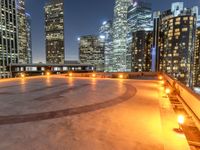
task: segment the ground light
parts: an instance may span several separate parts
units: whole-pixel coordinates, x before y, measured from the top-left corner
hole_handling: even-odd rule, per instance
[[[177,119],[179,126],[179,130],[182,130],[181,126],[183,125],[185,121],[185,117],[182,115],[178,115]]]
[[[46,75],[49,76],[50,76],[50,72],[47,72]]]
[[[93,73],[92,76],[94,79],[96,76],[96,74]]]
[[[158,77],[160,81],[161,79],[162,81],[163,77],[161,75]]]
[[[21,73],[21,78],[24,78],[25,76],[25,74]]]
[[[166,87],[165,92],[167,95],[170,94],[171,91],[168,87],[167,89]]]
[[[160,85],[164,85],[165,83],[165,81],[163,80],[159,82],[162,84]]]
[[[69,77],[72,77],[74,75],[71,73],[69,73]]]
[[[122,74],[118,76],[120,77],[118,78],[123,79],[123,75]]]

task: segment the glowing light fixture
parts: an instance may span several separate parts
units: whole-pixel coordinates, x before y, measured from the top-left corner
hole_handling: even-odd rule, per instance
[[[122,74],[118,76],[120,77],[118,78],[123,79],[123,75]]]
[[[72,77],[74,75],[71,73],[69,73],[69,77]]]
[[[95,78],[96,76],[96,74],[92,74],[92,77]]]
[[[168,88],[166,88],[165,91],[166,94],[170,94],[171,92],[172,91]]]
[[[21,78],[24,78],[25,76],[25,74],[21,73]]]
[[[161,79],[162,81],[163,77],[161,75],[158,77],[160,81]]]
[[[185,121],[185,117],[182,115],[178,115],[177,120],[179,125],[183,125]]]

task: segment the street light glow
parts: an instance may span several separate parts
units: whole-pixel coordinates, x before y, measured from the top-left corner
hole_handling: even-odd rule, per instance
[[[50,72],[47,72],[46,75],[49,76],[50,76]]]

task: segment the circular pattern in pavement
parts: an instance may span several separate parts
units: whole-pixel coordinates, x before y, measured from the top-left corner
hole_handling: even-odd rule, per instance
[[[45,112],[29,114],[21,115],[2,116],[0,116],[0,125],[13,124],[24,123],[29,122],[46,120],[59,118],[69,116],[76,115],[84,113],[86,113],[102,109],[113,106],[128,100],[136,94],[136,88],[129,84],[124,84],[126,88],[126,89],[125,93],[121,95],[116,98],[111,99],[104,102],[88,105],[78,107],[74,108],[70,108],[61,110]]]

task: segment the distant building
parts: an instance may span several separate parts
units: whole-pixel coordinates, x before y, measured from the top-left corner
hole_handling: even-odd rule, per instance
[[[131,46],[133,48],[131,49],[132,55],[132,70],[130,71],[137,72],[149,72],[151,71],[151,67],[152,61],[151,50],[153,37],[153,33],[152,31],[148,31],[143,30],[139,31],[133,32],[133,38]]]
[[[105,72],[111,72],[112,70],[112,54],[113,42],[112,21],[107,21],[103,22],[103,23],[100,29],[100,36],[102,36],[106,39],[104,39],[105,45],[104,56],[105,54]]]
[[[193,81],[193,87],[200,87],[200,27],[198,27],[196,33],[196,41],[195,45],[194,60],[193,72],[194,74],[193,79],[194,83]]]
[[[113,23],[113,39],[112,58],[112,72],[125,72],[127,69],[127,63],[126,59],[127,51],[127,39],[128,27],[128,23],[127,18],[128,8],[131,4],[131,1],[129,0],[115,0],[114,16]]]
[[[28,37],[27,24],[27,20],[25,10],[25,0],[17,0],[18,4],[17,2],[17,12],[18,28],[18,42],[19,58],[19,63],[24,63],[24,64],[28,63]]]
[[[18,63],[19,59],[18,50],[18,35],[17,31],[18,29],[17,14],[16,1],[14,0],[1,0],[0,5],[0,36],[0,78],[4,78],[10,76],[11,76],[9,66],[8,68],[6,67],[13,63]]]
[[[104,37],[102,40],[102,38],[97,36],[87,35],[88,36],[84,36],[80,37],[79,46],[80,55],[80,59],[81,63],[85,64],[89,64],[95,66],[97,71],[104,71]]]
[[[183,3],[181,2],[177,2],[179,3],[173,3],[171,9],[162,13],[160,17],[160,43],[159,45],[160,49],[160,71],[162,71],[173,76],[183,83],[187,85],[188,86],[192,86],[193,82],[193,75],[192,71],[193,67],[193,61],[195,44],[195,40],[196,22],[197,22],[196,15],[197,14],[193,13],[192,9],[187,9],[183,7]]]
[[[128,13],[127,17],[128,21],[128,25],[127,42],[128,47],[127,56],[127,71],[130,71],[131,65],[131,58],[133,58],[131,55],[132,47],[131,49],[131,44],[134,39],[133,39],[132,35],[133,35],[132,33],[139,31],[151,31],[153,30],[152,15],[151,4],[146,2],[140,1],[136,2],[135,0],[135,2],[131,4],[128,8]]]
[[[27,27],[27,38],[28,36],[27,41],[28,39],[27,46],[27,63],[30,64],[32,63],[32,41],[31,26],[31,18],[30,14],[26,13]]]
[[[159,43],[160,37],[159,39],[160,35],[160,12],[158,11],[156,12],[154,12],[153,15],[153,37],[152,52],[152,71],[157,72],[161,69],[159,67],[160,61],[160,56]]]
[[[65,53],[64,44],[64,0],[51,0],[50,2],[45,5],[45,24],[46,42],[46,63],[51,64],[64,64]]]

